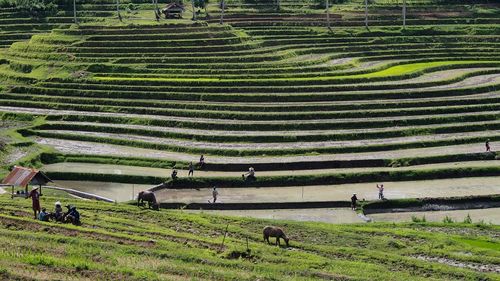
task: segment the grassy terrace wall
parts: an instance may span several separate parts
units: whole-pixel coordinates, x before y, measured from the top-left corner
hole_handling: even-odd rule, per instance
[[[430,277],[441,280],[460,279],[476,280],[495,280],[495,273],[482,272],[469,268],[459,268],[418,258],[424,256],[429,258],[442,257],[470,265],[495,266],[497,250],[495,234],[499,227],[482,224],[435,224],[429,223],[397,224],[397,228],[392,224],[356,225],[343,225],[339,226],[317,223],[273,222],[284,228],[291,239],[291,248],[287,249],[268,245],[262,242],[262,229],[270,221],[245,218],[232,218],[202,214],[195,214],[179,211],[166,211],[154,212],[128,205],[76,200],[68,197],[63,198],[64,203],[76,204],[82,215],[83,225],[78,227],[64,224],[39,222],[32,219],[28,200],[11,199],[7,196],[0,196],[1,262],[11,266],[1,266],[0,277],[10,280],[32,278],[64,279],[68,278],[85,279],[90,275],[98,279],[143,280],[158,280],[190,278],[221,280],[275,280],[286,278],[293,280],[364,279],[383,280],[402,277],[408,280],[420,280]],[[62,193],[42,195],[42,206],[52,205],[54,201],[61,200]],[[227,227],[228,234],[221,245]],[[467,250],[467,255],[456,254]]]
[[[123,22],[118,24],[111,1],[78,2],[81,26],[52,26],[50,31],[13,44],[1,54],[0,80],[5,81],[0,98],[0,111],[28,113],[43,117],[36,124],[19,130],[23,137],[42,143],[50,143],[56,150],[34,156],[28,163],[38,164],[64,161],[169,168],[185,168],[202,153],[215,161],[205,168],[217,171],[238,171],[253,166],[259,170],[278,170],[405,166],[441,163],[446,168],[437,174],[394,173],[390,175],[350,174],[344,179],[326,178],[318,174],[306,179],[261,179],[251,184],[264,186],[330,182],[352,182],[374,180],[498,175],[496,153],[483,153],[485,141],[490,140],[494,150],[500,140],[499,113],[499,6],[485,1],[449,4],[430,1],[408,1],[407,27],[401,28],[400,5],[377,0],[369,6],[369,29],[364,28],[363,2],[349,1],[331,6],[332,30],[326,28],[324,8],[311,0],[300,4],[286,0],[279,9],[271,3],[229,1],[224,25],[217,24],[220,10],[215,4],[207,6],[210,19],[201,10],[200,21],[192,22],[187,16],[181,20],[161,20],[157,23],[146,21],[153,8],[149,3],[138,2],[135,13],[122,6]],[[157,183],[160,179],[144,177],[89,174],[88,178],[108,181]],[[453,167],[454,163],[484,161],[484,167],[461,174]],[[4,12],[9,14],[9,30],[26,21],[8,9]],[[68,8],[43,22],[68,22]],[[217,179],[228,186],[241,184],[233,179]],[[201,179],[185,185],[213,184]],[[53,175],[61,178],[74,177],[61,171]],[[336,160],[337,154],[349,160]],[[147,156],[156,153],[162,157]]]

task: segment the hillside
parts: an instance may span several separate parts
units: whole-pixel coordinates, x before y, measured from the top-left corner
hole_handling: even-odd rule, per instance
[[[10,38],[2,55],[0,74],[3,80],[0,110],[9,114],[3,119],[32,120],[33,124],[17,131],[44,154],[18,154],[17,163],[48,164],[63,162],[89,163],[83,170],[88,180],[141,183],[144,179],[101,173],[92,163],[121,164],[128,170],[136,166],[185,169],[192,160],[196,164],[201,154],[207,155],[207,165],[199,176],[204,177],[212,172],[245,171],[252,165],[259,171],[286,178],[275,171],[305,170],[309,174],[336,176],[338,168],[365,168],[378,176],[382,168],[440,163],[446,171],[439,178],[452,178],[459,174],[454,165],[476,167],[475,161],[487,161],[481,169],[461,176],[488,176],[497,165],[495,153],[484,153],[484,143],[489,140],[493,148],[498,147],[498,24],[499,6],[487,1],[464,1],[454,5],[436,1],[408,1],[406,23],[402,28],[400,4],[381,1],[370,3],[366,29],[363,2],[330,3],[331,29],[326,28],[325,8],[313,1],[282,1],[278,10],[275,4],[257,1],[227,2],[223,25],[219,24],[220,10],[214,2],[206,7],[211,17],[192,21],[188,10],[183,19],[154,21],[151,17],[151,4],[135,3],[134,12],[123,12],[122,23],[111,13],[112,3],[98,1],[77,6],[79,25],[68,26],[70,7],[59,4],[61,11],[43,23],[47,33],[36,34],[28,40]],[[6,8],[11,23],[2,27],[4,33],[23,30],[21,16]],[[69,171],[49,167],[53,177],[59,180],[75,178]],[[149,183],[158,184],[171,172],[166,169],[160,179]],[[417,172],[407,168],[404,174],[409,178]],[[352,170],[348,175],[366,182]],[[222,177],[233,177],[230,173],[218,173]],[[97,13],[98,6],[109,12]],[[33,26],[31,32],[41,33]]]
[[[74,189],[71,194],[92,193],[111,203],[85,200],[43,187],[42,205],[51,209],[55,201],[76,205],[82,214],[83,226],[33,221],[30,201],[0,194],[0,280],[500,280],[500,226],[489,224],[500,221],[500,153],[500,3],[492,0],[328,0],[260,0],[186,1],[182,18],[176,19],[157,14],[171,1],[157,3],[143,0],[0,0],[0,179],[15,165],[40,168],[53,180],[52,185]],[[262,228],[267,225],[282,226],[291,239],[291,247],[277,247],[263,243]],[[126,203],[141,191],[153,190],[161,206],[177,210],[150,211]],[[349,209],[352,193],[357,193],[362,207]],[[213,204],[212,189],[215,185],[220,191],[217,204]],[[361,214],[369,204],[374,222]],[[374,187],[385,183],[385,199]],[[256,170],[256,178],[244,178],[251,167]],[[310,221],[316,217],[338,225]],[[187,175],[191,162],[195,175]],[[179,179],[170,175],[176,169]]]
[[[19,199],[12,200],[7,196],[0,196],[0,248],[0,278],[6,280],[123,280],[404,280],[499,280],[500,253],[498,245],[499,226],[484,225],[411,223],[399,224],[396,229],[393,224],[339,225],[258,220],[245,218],[238,219],[202,214],[192,214],[185,211],[150,211],[127,205],[80,201],[68,198],[63,198],[63,204],[76,204],[82,214],[83,225],[78,227],[62,224],[33,221],[29,200]],[[284,227],[291,239],[291,247],[287,248],[268,245],[262,242],[262,228],[270,223]],[[62,194],[53,193],[43,195],[42,206],[52,206],[55,201],[61,199]],[[221,247],[226,226],[229,234]]]

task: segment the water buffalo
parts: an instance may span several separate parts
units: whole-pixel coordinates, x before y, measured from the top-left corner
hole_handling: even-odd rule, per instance
[[[264,241],[267,241],[270,245],[269,237],[276,237],[276,245],[280,245],[280,238],[283,238],[286,243],[287,248],[289,245],[289,239],[285,234],[281,228],[271,226],[267,226],[263,229],[263,233]]]
[[[140,191],[138,195],[138,203],[137,201],[138,206],[145,204],[144,203],[144,201],[148,202],[148,208],[151,208],[155,210],[159,210],[159,205],[157,202],[156,197],[154,193],[150,191]]]

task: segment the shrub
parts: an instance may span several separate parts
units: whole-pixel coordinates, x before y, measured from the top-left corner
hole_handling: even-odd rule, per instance
[[[13,0],[0,0],[0,8],[6,8],[13,7],[15,5],[15,1]]]
[[[425,215],[420,218],[414,215],[412,215],[411,218],[412,222],[418,223],[422,222],[426,222],[426,218]]]
[[[21,12],[31,17],[36,18],[49,16],[57,14],[57,5],[55,1],[51,0],[15,0],[15,8]]]
[[[443,219],[443,223],[454,223],[454,220],[450,217],[446,215]]]
[[[469,213],[468,213],[466,217],[464,219],[463,223],[470,224],[472,223],[472,220]]]

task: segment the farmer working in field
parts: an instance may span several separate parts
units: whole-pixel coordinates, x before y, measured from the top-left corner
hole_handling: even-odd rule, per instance
[[[357,204],[357,199],[358,201],[356,194],[357,193],[353,193],[353,196],[351,198],[351,208],[352,210],[356,210]]]
[[[190,162],[189,165],[189,169],[188,176],[193,176],[194,174],[194,167],[192,162]]]
[[[255,175],[255,171],[253,167],[250,167],[248,172],[246,174],[246,180],[254,180],[256,179]],[[245,174],[243,174],[243,178],[245,179]]]
[[[383,184],[379,185],[377,184],[376,186],[379,191],[378,196],[379,199],[382,200],[384,199],[384,195],[383,194],[384,190],[384,186]]]
[[[38,217],[38,213],[39,213],[41,208],[40,205],[40,195],[38,191],[38,187],[33,187],[32,190],[26,198],[27,198],[31,197],[32,201],[32,206],[34,213],[34,218],[37,219]]]
[[[199,167],[200,169],[204,168],[205,164],[205,160],[204,155],[201,155],[200,158],[199,163]]]
[[[213,201],[212,203],[215,203],[217,199],[218,194],[219,194],[217,189],[216,186],[214,186],[212,191]]]
[[[490,152],[491,150],[490,144],[488,139],[485,144],[486,152]]]
[[[175,169],[173,169],[171,174],[171,178],[174,180],[177,179],[177,170]]]

